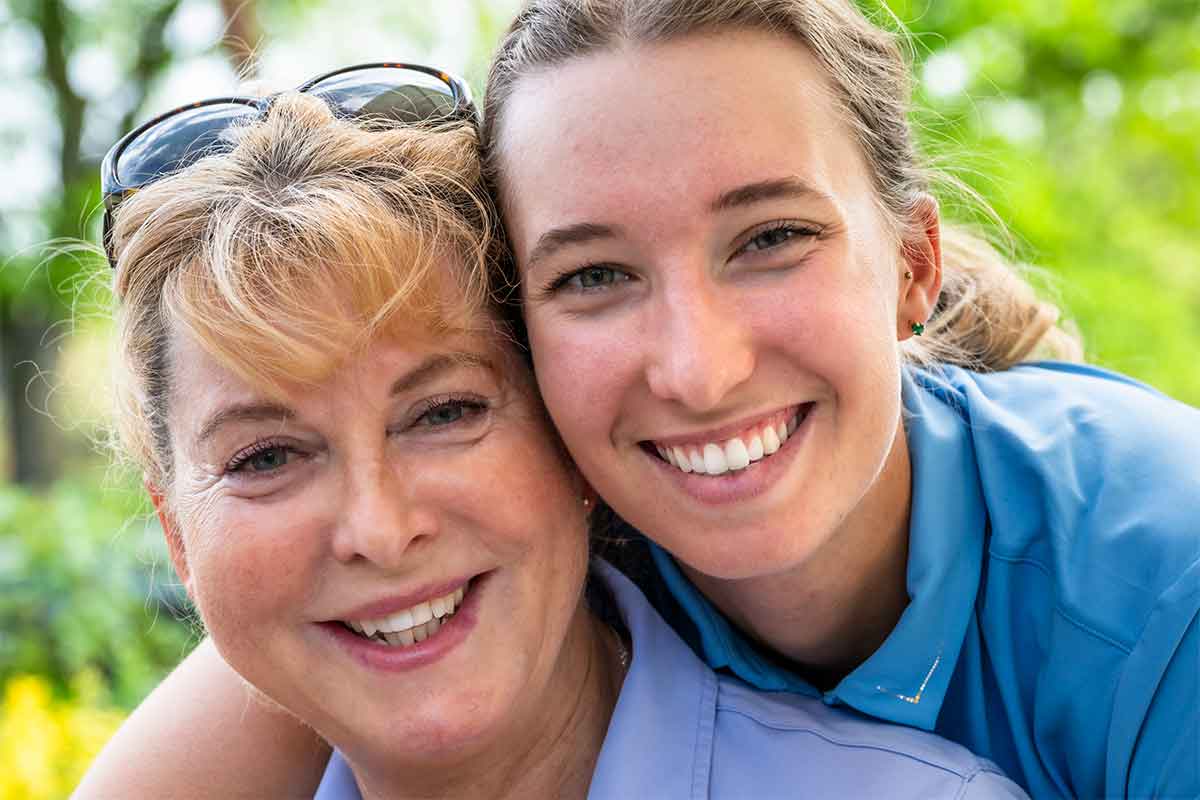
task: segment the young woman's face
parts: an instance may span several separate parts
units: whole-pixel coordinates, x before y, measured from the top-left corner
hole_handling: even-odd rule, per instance
[[[282,402],[264,398],[181,334],[171,347],[175,376],[170,426],[175,455],[175,506],[166,517],[178,569],[223,657],[246,679],[344,749],[350,758],[382,749],[400,764],[435,764],[535,728],[555,687],[574,698],[578,686],[558,687],[567,632],[579,619],[587,553],[581,487],[535,401],[531,378],[484,337],[380,340],[320,385],[288,387]]]
[[[898,432],[899,396],[898,342],[912,319],[925,320],[929,308],[911,299],[900,246],[885,226],[864,160],[832,101],[820,67],[803,47],[786,39],[751,32],[699,37],[587,56],[518,82],[500,130],[506,218],[521,269],[526,316],[539,386],[553,418],[583,474],[618,513],[693,568],[716,578],[753,578],[802,565],[821,549],[877,482]]]

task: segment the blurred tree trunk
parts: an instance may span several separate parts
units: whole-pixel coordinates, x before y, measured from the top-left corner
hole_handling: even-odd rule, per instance
[[[51,323],[62,314],[55,306],[53,287],[44,285],[37,275],[20,291],[0,295],[0,333],[6,370],[11,373],[5,387],[14,481],[25,484],[44,484],[58,473],[61,449],[55,445],[58,432],[46,412],[48,399],[42,374],[53,376],[57,352],[43,343]],[[81,147],[86,101],[71,87],[68,77],[69,59],[66,11],[60,0],[39,0],[29,8],[29,19],[38,29],[44,53],[44,78],[52,90],[60,131],[57,159],[62,189],[47,226],[52,238],[78,235],[75,205],[66,201],[74,194],[69,189],[81,180],[85,168]],[[44,265],[51,280],[54,273],[51,263]]]
[[[37,397],[42,394],[37,370],[46,366],[48,349],[41,346],[46,327],[45,315],[9,301],[13,299],[0,295],[0,355],[4,360],[6,378],[3,384],[3,401],[8,411],[6,421],[10,429],[9,442],[9,456],[12,467],[12,480],[25,484],[42,484],[54,477],[57,460],[52,449],[56,431],[47,416],[38,412]]]
[[[22,277],[0,288],[0,365],[7,377],[0,386],[8,427],[13,481],[29,485],[46,484],[58,474],[63,449],[61,434],[47,414],[58,350],[46,343],[53,324],[69,312],[69,300],[60,293],[71,291],[71,276],[78,267],[65,260],[51,258],[26,264],[25,269],[9,264]],[[94,207],[98,164],[82,151],[82,137],[89,104],[69,82],[70,61],[82,36],[75,35],[86,22],[62,0],[38,0],[11,7],[37,29],[44,53],[43,78],[53,97],[59,128],[58,146],[59,190],[44,213],[50,239],[73,239],[82,236],[82,209]],[[167,0],[139,18],[138,49],[128,81],[136,88],[126,112],[123,129],[130,127],[153,81],[170,60],[163,33],[181,0]]]

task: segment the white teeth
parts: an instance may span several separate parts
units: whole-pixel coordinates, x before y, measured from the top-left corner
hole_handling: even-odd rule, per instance
[[[747,437],[735,437],[727,440],[722,444],[711,442],[698,447],[685,445],[679,446],[669,446],[655,445],[657,451],[663,459],[685,473],[718,476],[730,471],[738,471],[777,452],[798,427],[800,419],[797,414],[788,419],[771,425],[764,425],[761,431],[752,431]]]
[[[750,463],[750,459],[747,448],[740,438],[734,438],[727,441],[724,448],[724,452],[727,465],[730,470],[740,470],[746,468]]]
[[[394,632],[406,629],[412,627],[414,623],[411,611],[405,610],[394,615],[388,618],[385,628],[388,631]]]
[[[429,602],[424,602],[418,604],[412,608],[413,620],[415,626],[420,626],[427,622],[434,617]]]
[[[762,438],[762,446],[764,455],[770,455],[775,453],[781,445],[775,430],[773,426],[766,426],[763,431]]]
[[[461,587],[449,594],[423,602],[388,617],[369,620],[345,621],[347,626],[366,638],[385,641],[391,645],[410,645],[417,641],[421,641],[439,630],[445,620],[455,613],[465,596],[465,587]]]
[[[753,435],[747,447],[748,457],[751,462],[755,462],[761,459],[764,455],[764,451],[763,442],[759,435]]]
[[[724,451],[716,444],[709,443],[704,446],[703,455],[705,466],[705,471],[710,475],[719,475],[727,472],[729,468],[727,464]]]

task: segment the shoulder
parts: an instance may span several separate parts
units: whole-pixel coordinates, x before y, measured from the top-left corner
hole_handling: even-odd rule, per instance
[[[1024,792],[1002,774],[996,766],[959,745],[931,733],[862,716],[843,707],[831,708],[818,699],[789,693],[768,693],[754,690],[734,678],[719,678],[713,775],[714,797],[726,782],[749,796],[775,796],[790,780],[807,786],[814,796],[963,797],[1025,797]]]
[[[952,409],[969,427],[977,444],[1041,452],[1050,458],[1054,453],[1073,452],[1085,462],[1082,466],[1142,462],[1141,472],[1154,471],[1164,478],[1198,463],[1195,451],[1181,451],[1179,445],[1200,444],[1200,410],[1174,400],[1148,386],[1120,374],[1087,365],[1041,362],[1020,365],[1002,372],[982,373],[946,366],[935,371],[911,370],[914,384],[945,407]]]
[[[955,368],[911,374],[916,403],[934,425],[946,422],[971,453],[972,475],[950,474],[950,468],[932,468],[923,479],[928,492],[963,492],[965,483],[976,480],[986,522],[983,581],[975,614],[986,648],[971,663],[986,665],[1010,705],[1025,704],[1040,758],[1025,765],[1027,777],[1050,765],[1059,777],[1086,795],[1117,786],[1156,796],[1171,751],[1197,715],[1180,714],[1179,708],[1195,708],[1200,651],[1195,645],[1200,599],[1200,412],[1125,377],[1091,367],[1033,363],[986,376]]]
[[[935,373],[914,371],[914,382],[942,413],[955,413],[971,446],[989,524],[988,557],[1039,568],[1058,589],[1058,601],[1087,615],[1101,607],[1123,606],[1126,625],[1103,633],[1128,646],[1161,596],[1185,576],[1200,557],[1200,528],[1195,501],[1200,495],[1200,410],[1181,404],[1133,380],[1095,367],[1041,362],[983,375],[949,366]],[[1112,603],[1098,601],[1115,593],[1123,595]]]
[[[1188,441],[1200,441],[1200,411],[1168,397],[1146,385],[1125,376],[1093,366],[1052,362],[1022,364],[1001,372],[979,373],[948,365],[932,370],[910,370],[915,386],[957,412],[978,431],[989,431],[994,435],[1051,436],[1070,433],[1064,443],[1079,447],[1110,442],[1112,453],[1153,449],[1154,445],[1180,437]]]
[[[832,709],[813,699],[781,693],[762,693],[733,678],[717,676],[664,622],[630,581],[599,559],[593,563],[593,573],[606,588],[632,638],[633,656],[597,763],[590,798],[641,796],[734,798],[747,797],[944,797],[985,798],[1026,796],[990,763],[975,757],[965,749],[927,733],[866,718],[844,708]]]

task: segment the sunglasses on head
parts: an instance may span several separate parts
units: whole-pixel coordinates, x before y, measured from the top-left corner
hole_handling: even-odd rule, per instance
[[[122,137],[107,153],[101,165],[101,186],[104,204],[103,243],[110,266],[116,266],[111,239],[113,213],[122,201],[146,185],[185,168],[204,157],[233,149],[233,142],[225,134],[231,128],[263,117],[277,95],[265,97],[223,97],[198,101],[157,116]],[[396,63],[369,63],[342,68],[308,80],[295,90],[322,98],[339,118],[370,119],[416,123],[455,118],[474,119],[475,112],[469,88],[463,80],[443,71],[420,65]]]

